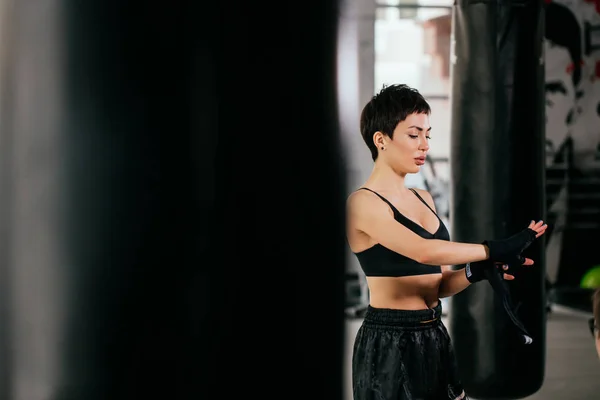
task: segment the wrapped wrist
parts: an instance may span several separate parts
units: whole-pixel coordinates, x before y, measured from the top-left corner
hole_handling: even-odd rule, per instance
[[[485,270],[488,264],[492,265],[491,263],[481,262],[474,262],[472,263],[467,263],[465,266],[465,272],[467,280],[471,283],[475,283],[485,279]]]

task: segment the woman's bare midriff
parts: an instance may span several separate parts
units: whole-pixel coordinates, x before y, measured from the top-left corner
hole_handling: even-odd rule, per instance
[[[442,278],[442,273],[401,277],[367,277],[370,295],[370,305],[375,308],[381,308],[405,310],[418,310],[432,308],[438,304],[439,298],[439,288]]]

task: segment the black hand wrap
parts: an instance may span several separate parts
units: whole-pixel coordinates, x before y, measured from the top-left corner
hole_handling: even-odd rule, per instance
[[[498,268],[487,268],[483,270],[485,277],[489,282],[497,296],[499,296],[502,300],[505,311],[511,320],[516,329],[518,335],[523,344],[531,344],[533,340],[524,326],[517,316],[518,305],[516,308],[512,303],[510,293],[503,278],[504,272]]]
[[[499,240],[487,240],[482,243],[489,248],[489,255],[488,260],[495,262],[500,262],[509,265],[509,267],[521,266],[524,260],[521,254],[536,238],[537,233],[531,229],[527,228],[522,231],[505,239]]]
[[[469,282],[474,283],[478,282],[482,280],[486,279],[485,270],[487,269],[494,268],[494,263],[488,260],[480,261],[465,264],[465,270],[466,276]]]
[[[516,331],[523,344],[531,344],[533,340],[517,316],[517,307],[513,306],[510,293],[504,281],[504,276],[505,271],[502,270],[502,265],[495,265],[491,260],[485,260],[471,263],[466,265],[465,270],[467,278],[471,283],[478,282],[482,280],[488,280],[497,296],[502,300],[505,311],[516,328]]]

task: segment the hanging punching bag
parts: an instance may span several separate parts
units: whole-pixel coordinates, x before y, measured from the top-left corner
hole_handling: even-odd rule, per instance
[[[544,30],[542,1],[538,0],[495,2],[460,0],[455,3],[453,17],[451,163],[452,179],[451,200],[452,240],[479,243],[488,237],[501,238],[522,230],[532,219],[545,219],[544,144],[544,72],[542,44]],[[543,383],[545,356],[544,237],[526,250],[525,256],[534,259],[536,265],[521,270],[514,281],[506,282],[513,304],[520,304],[517,315],[534,341],[526,345],[514,334],[514,325],[504,308],[502,298],[495,293],[487,282],[476,283],[452,299],[449,325],[461,375],[467,394],[478,399],[517,399],[535,393]]]

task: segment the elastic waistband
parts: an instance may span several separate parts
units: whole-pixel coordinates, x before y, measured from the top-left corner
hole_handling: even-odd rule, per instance
[[[440,319],[442,312],[441,300],[436,307],[430,309],[412,310],[388,309],[370,307],[369,305],[366,311],[364,319],[364,323],[371,324],[397,326],[412,326],[425,324],[435,322]]]

